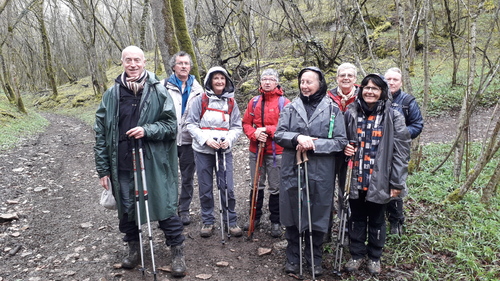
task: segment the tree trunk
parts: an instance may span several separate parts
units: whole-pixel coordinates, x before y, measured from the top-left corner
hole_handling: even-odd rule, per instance
[[[46,29],[44,19],[44,15],[43,11],[44,1],[40,0],[35,4],[36,11],[36,15],[39,25],[39,29],[42,41],[43,63],[44,63],[45,71],[47,76],[48,82],[52,91],[51,98],[55,99],[58,95],[58,92],[56,80],[56,75],[53,66],[51,48]]]
[[[223,33],[224,27],[220,21],[220,17],[216,0],[212,0],[212,4],[211,6],[213,10],[209,12],[211,16],[212,21],[211,22],[214,28],[216,33],[215,38],[215,43],[211,51],[211,65],[217,65],[222,66],[222,59]]]
[[[498,191],[498,187],[500,184],[500,161],[499,161],[487,185],[483,189],[483,193],[481,197],[481,203],[488,204],[489,204],[491,198],[493,198],[497,195]]]
[[[0,74],[0,80],[2,83],[2,87],[5,94],[7,98],[10,103],[15,104],[16,102],[16,96],[14,91],[11,85],[11,77],[9,68],[7,68],[2,52],[2,50],[0,47],[0,62],[2,67],[2,71]]]
[[[150,4],[150,0],[145,0],[144,2],[143,9],[142,18],[141,16],[140,33],[139,35],[140,39],[140,43],[139,47],[143,49],[147,48],[146,47],[146,28],[148,25],[149,12]]]
[[[95,45],[96,39],[94,20],[93,20],[96,15],[93,14],[90,4],[83,0],[78,0],[78,4],[73,1],[70,1],[76,23],[75,27],[80,33],[80,39],[84,46],[84,57],[86,58],[92,85],[93,85],[94,94],[97,96],[102,95],[107,88],[106,86],[107,80],[106,74],[103,67],[99,61],[100,57]]]
[[[427,114],[427,110],[429,102],[430,88],[429,57],[429,31],[427,22],[429,21],[430,0],[425,0],[424,7],[424,22],[423,26],[424,30],[424,47],[423,54],[424,82],[423,103],[421,109],[421,113],[425,121]]]
[[[152,1],[151,3],[153,15],[153,21],[154,27],[158,41],[158,47],[159,47],[165,69],[168,76],[172,74],[172,71],[169,66],[169,61],[172,55],[179,51],[179,47],[176,36],[175,28],[170,1],[168,0],[164,0],[160,1]]]
[[[184,6],[184,0],[170,0],[171,8],[175,25],[176,35],[181,51],[182,50],[190,54],[193,62],[193,66],[191,70],[191,74],[195,75],[196,79],[200,82],[200,76],[198,68],[198,64],[189,32],[186,21]]]
[[[461,200],[467,192],[471,187],[484,168],[500,148],[500,139],[497,139],[500,131],[500,120],[498,120],[492,134],[490,138],[487,142],[483,147],[481,154],[476,164],[472,170],[468,175],[465,181],[459,189],[459,193],[453,193],[448,196],[448,200],[452,201],[455,200]]]

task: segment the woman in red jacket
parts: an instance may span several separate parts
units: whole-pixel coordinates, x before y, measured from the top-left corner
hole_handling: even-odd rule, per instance
[[[279,83],[279,77],[277,71],[273,69],[266,69],[261,75],[259,91],[260,95],[253,97],[249,102],[242,122],[244,132],[250,141],[249,157],[251,180],[253,186],[259,142],[264,144],[264,151],[262,163],[259,174],[258,185],[255,213],[254,228],[259,226],[262,213],[262,209],[264,198],[264,191],[266,184],[266,177],[269,185],[269,206],[271,226],[271,236],[279,238],[282,234],[279,212],[279,197],[281,156],[283,148],[274,142],[274,136],[280,113],[283,107],[290,102],[284,95],[284,93]],[[250,191],[250,202],[252,202],[253,194],[253,188]],[[243,229],[248,230],[249,222]]]

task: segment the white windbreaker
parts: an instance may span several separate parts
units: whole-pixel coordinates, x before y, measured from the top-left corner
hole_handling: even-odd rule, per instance
[[[234,98],[234,85],[227,72],[223,67],[213,67],[208,72],[205,79],[204,84],[208,98],[208,108],[212,108],[221,111],[216,111],[207,109],[201,118],[202,106],[202,94],[197,95],[190,104],[191,108],[186,119],[186,127],[193,139],[192,145],[194,151],[207,154],[215,154],[215,150],[204,143],[210,138],[217,138],[219,141],[222,137],[229,141],[230,145],[226,151],[229,152],[242,132],[242,123],[239,109],[235,100],[234,105],[230,114],[219,112],[222,111],[228,112],[229,107],[228,102],[229,98]],[[211,78],[214,73],[222,73],[226,78],[226,87],[220,96],[215,95],[211,88]]]

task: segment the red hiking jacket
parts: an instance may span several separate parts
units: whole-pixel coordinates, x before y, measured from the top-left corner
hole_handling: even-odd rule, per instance
[[[257,101],[254,109],[254,99],[257,97],[253,97],[248,103],[242,122],[244,132],[250,141],[250,151],[257,154],[257,141],[254,135],[254,133],[257,127],[266,127],[266,132],[269,136],[266,142],[265,149],[265,154],[272,155],[274,150],[276,154],[282,154],[283,148],[275,143],[273,143],[274,135],[277,126],[280,113],[279,102],[280,96],[283,96],[284,93],[280,86],[279,86],[270,92],[265,92],[260,88],[261,97]],[[284,106],[291,102],[285,96],[283,106]],[[262,106],[264,103],[264,123],[262,117]]]

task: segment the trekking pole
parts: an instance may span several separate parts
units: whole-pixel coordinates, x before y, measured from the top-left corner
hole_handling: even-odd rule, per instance
[[[311,206],[310,198],[310,194],[308,178],[308,168],[307,161],[308,163],[307,151],[302,151],[302,155],[304,168],[305,179],[306,191],[306,196],[307,206],[308,216],[309,236],[311,255],[311,257],[312,279],[315,280],[314,261],[314,254],[313,250],[314,250],[313,246],[312,229]]]
[[[255,227],[254,227],[256,215],[256,208],[258,197],[257,192],[258,194],[258,185],[260,177],[260,169],[262,165],[262,164],[264,149],[263,150],[265,143],[263,142],[259,142],[254,175],[253,181],[252,194],[250,214],[249,224],[248,231],[248,235],[247,233],[248,238],[252,238],[253,234]]]
[[[339,276],[341,276],[341,266],[343,257],[343,253],[345,237],[345,229],[347,222],[348,218],[349,200],[348,202],[349,197],[351,181],[353,163],[352,156],[348,158],[346,177],[343,200],[343,205],[340,211],[340,220],[338,230],[337,243],[335,253],[335,258],[333,267],[334,271],[333,272]]]
[[[215,149],[216,172],[217,182],[218,193],[219,195],[219,208],[220,218],[221,238],[221,242],[224,246],[225,243],[224,234],[224,232],[223,215],[222,204],[221,185],[220,180],[218,176],[220,168],[219,165],[219,154],[218,156],[219,151]],[[218,141],[218,139],[216,137],[212,138],[216,141]]]
[[[151,256],[153,270],[154,278],[155,281],[157,280],[157,274],[155,265],[154,252],[153,246],[152,235],[150,219],[148,201],[148,194],[146,176],[144,162],[142,143],[141,138],[136,141],[138,142],[139,152],[139,156],[141,172],[143,187],[144,202],[146,213],[146,218],[148,226],[148,231]]]
[[[224,181],[225,195],[226,215],[227,225],[227,236],[228,240],[230,239],[231,235],[230,231],[229,212],[228,193],[227,177],[226,168],[226,160],[225,156],[226,154],[226,150],[224,149],[222,149],[222,160],[224,169],[223,172],[224,178],[223,176]],[[225,140],[224,136],[223,138],[222,136],[221,141],[224,142]]]
[[[141,261],[141,265],[140,272],[141,270],[144,277],[145,271],[143,250],[142,235],[142,228],[140,212],[140,202],[139,200],[138,181],[137,167],[136,150],[135,140],[136,139],[132,138],[132,158],[133,162],[134,180],[134,189],[136,205],[136,211],[138,228],[139,236],[140,251]]]
[[[299,279],[303,280],[303,270],[302,265],[303,261],[302,242],[303,238],[302,225],[302,190],[301,175],[302,167],[301,165],[303,161],[302,162],[300,151],[297,151],[296,154],[297,167],[298,171],[297,171],[298,193],[298,220],[299,242]]]

